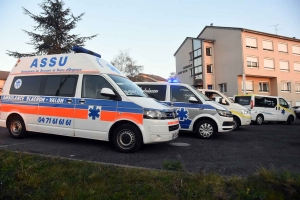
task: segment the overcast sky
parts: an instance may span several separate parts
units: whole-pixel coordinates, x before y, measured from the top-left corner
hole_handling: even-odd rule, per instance
[[[89,36],[95,34],[100,34],[96,38],[87,42],[85,47],[102,55],[102,58],[109,61],[121,50],[129,50],[130,54],[139,64],[144,66],[144,73],[154,74],[167,78],[170,72],[175,71],[175,60],[174,53],[186,37],[196,37],[206,25],[212,23],[217,26],[241,27],[269,33],[276,33],[273,25],[278,24],[278,35],[300,38],[300,0],[226,0],[190,0],[186,1],[170,0],[135,0],[137,1],[123,0],[117,1],[111,0],[107,1],[93,0],[65,0],[65,7],[70,7],[75,16],[85,11],[84,16],[72,33],[81,34],[81,36]],[[16,62],[16,59],[7,55],[6,50],[18,51],[23,53],[33,51],[31,46],[25,43],[29,41],[30,37],[21,30],[23,29],[31,32],[34,21],[28,16],[23,13],[22,6],[35,14],[39,14],[41,10],[38,5],[42,0],[0,0],[0,70],[5,70],[10,71]]]

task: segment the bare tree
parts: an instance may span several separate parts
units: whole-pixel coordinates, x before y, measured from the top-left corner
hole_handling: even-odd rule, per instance
[[[128,50],[123,50],[125,51],[120,50],[118,55],[114,57],[112,61],[111,62],[119,71],[123,73],[127,76],[131,78],[138,75],[139,73],[143,71],[143,66],[141,65],[137,65],[137,62],[133,60],[131,56],[129,54]]]

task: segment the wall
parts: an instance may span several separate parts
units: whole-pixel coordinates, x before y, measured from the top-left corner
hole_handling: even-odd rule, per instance
[[[193,85],[193,77],[190,76],[190,71],[189,71],[192,67],[192,60],[191,62],[189,53],[193,51],[192,48],[192,40],[191,38],[187,38],[187,39],[181,47],[175,56],[176,64],[176,76],[179,82],[185,83],[191,85]],[[184,69],[182,68],[186,66],[190,65],[191,65],[189,68]],[[180,72],[184,72],[182,71],[187,70],[186,72],[179,74],[177,73]]]
[[[223,83],[227,83],[227,95],[232,96],[238,92],[237,77],[238,75],[242,75],[243,71],[242,47],[241,40],[241,30],[235,30],[223,29],[207,27],[199,37],[200,38],[211,39],[216,41],[214,45],[214,74],[216,81],[216,85],[215,89],[219,90],[218,84]]]
[[[203,65],[203,88],[206,89],[207,89],[207,85],[213,85],[213,89],[217,88],[216,87],[215,82],[215,74],[214,51],[214,47],[213,43],[209,42],[203,41],[202,45],[202,49]],[[212,54],[211,56],[207,56],[206,53],[206,49],[207,47],[212,48]],[[207,73],[207,65],[210,65],[208,64],[212,64],[212,72],[214,73]]]

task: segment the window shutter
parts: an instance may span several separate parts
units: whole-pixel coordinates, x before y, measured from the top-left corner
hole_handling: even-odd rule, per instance
[[[300,55],[300,46],[292,46],[292,48],[293,54],[297,54]]]
[[[257,46],[256,38],[246,38],[246,46],[254,47],[258,47]]]
[[[274,60],[270,59],[264,59],[264,67],[266,68],[270,68],[274,69]]]
[[[258,58],[256,57],[247,57],[247,61],[256,62],[258,62]]]
[[[281,61],[279,62],[280,66],[280,70],[289,70],[288,62],[284,61]]]
[[[273,46],[272,41],[263,41],[263,49],[273,50]]]
[[[294,70],[296,71],[300,71],[300,63],[294,63]]]
[[[253,81],[246,81],[246,91],[253,91]],[[242,83],[242,90],[244,90],[243,81]]]
[[[288,44],[279,43],[278,46],[278,51],[283,52],[288,52],[287,45]]]

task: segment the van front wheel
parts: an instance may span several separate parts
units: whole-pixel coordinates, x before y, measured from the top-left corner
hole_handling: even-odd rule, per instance
[[[262,124],[264,120],[262,115],[258,115],[256,118],[256,123],[257,125],[261,125]]]
[[[206,139],[210,138],[214,136],[217,130],[217,128],[215,124],[210,120],[203,120],[199,122],[198,123],[196,129],[197,135],[199,138]]]
[[[8,128],[10,135],[14,138],[19,139],[23,138],[27,136],[27,133],[25,125],[23,120],[20,116],[16,115],[14,116],[12,116],[9,120],[7,128]]]
[[[142,137],[140,132],[137,127],[134,126],[130,124],[124,124],[116,128],[116,129],[113,134],[113,143],[116,149],[118,149],[118,151],[125,153],[129,153],[137,151],[141,146],[142,142]]]

